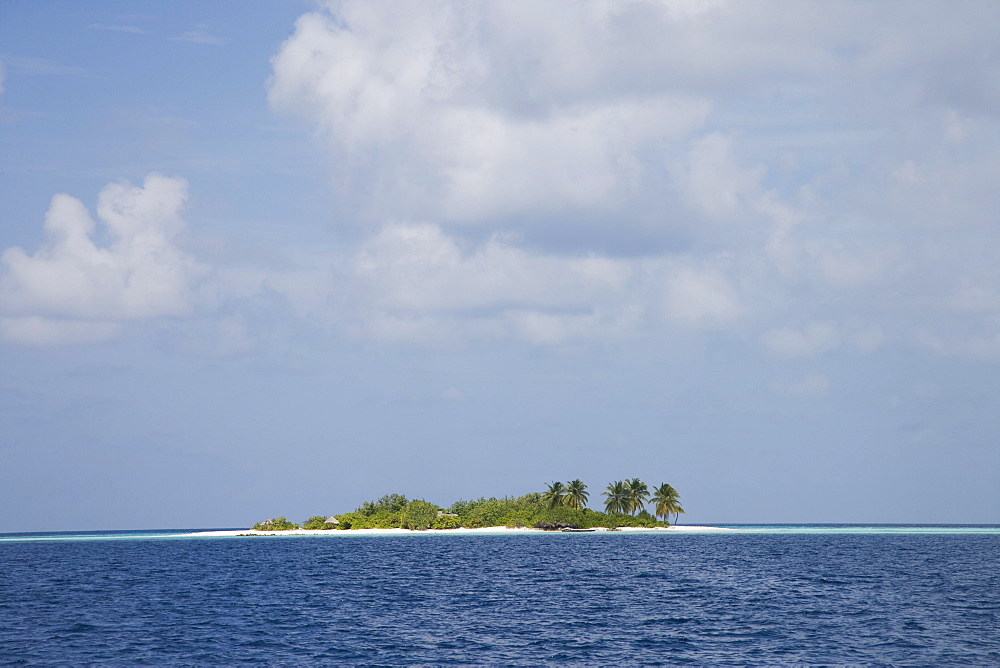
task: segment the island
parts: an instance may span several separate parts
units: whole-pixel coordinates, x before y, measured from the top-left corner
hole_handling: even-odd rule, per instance
[[[282,516],[258,521],[245,535],[337,531],[445,531],[478,530],[593,531],[646,530],[671,528],[670,519],[684,513],[677,490],[665,482],[650,491],[649,486],[637,478],[611,482],[602,493],[604,500],[604,512],[587,508],[590,495],[586,484],[579,480],[547,483],[546,491],[513,496],[458,500],[446,508],[422,499],[410,499],[399,493],[387,494],[373,501],[367,501],[348,513],[315,515],[298,524]],[[646,508],[647,503],[653,506],[652,515]]]

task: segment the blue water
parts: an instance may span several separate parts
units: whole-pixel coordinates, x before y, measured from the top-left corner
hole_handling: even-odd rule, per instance
[[[511,535],[328,536],[276,538],[185,538],[177,532],[0,535],[0,663],[218,664],[239,662],[375,664],[709,663],[772,664],[809,663],[1000,664],[1000,527],[986,527],[758,527],[753,530],[720,534],[663,534],[599,533]]]

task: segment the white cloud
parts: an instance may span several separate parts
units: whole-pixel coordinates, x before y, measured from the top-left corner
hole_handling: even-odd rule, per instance
[[[49,216],[47,245],[33,255],[11,248],[3,256],[0,303],[6,318],[51,318],[54,328],[73,322],[109,323],[190,313],[194,305],[234,318],[225,332],[242,350],[253,336],[254,318],[242,319],[239,308],[262,303],[327,330],[399,341],[514,339],[549,346],[663,333],[673,329],[735,329],[781,358],[805,357],[847,347],[870,353],[891,342],[938,341],[937,349],[981,349],[947,342],[990,340],[1000,286],[996,257],[1000,130],[994,112],[995,82],[953,65],[995,60],[987,10],[968,4],[958,11],[932,2],[906,14],[902,24],[883,20],[900,5],[801,4],[774,11],[754,2],[535,2],[406,4],[349,0],[324,3],[298,20],[294,32],[275,56],[267,93],[273,108],[299,114],[320,131],[331,152],[338,197],[336,225],[351,227],[336,250],[314,249],[279,269],[243,263],[220,267],[209,281],[198,282],[199,268],[166,231],[141,262],[136,229],[98,207],[99,226],[75,199],[58,195]],[[74,73],[49,61],[20,59],[7,65],[38,73]],[[177,39],[219,42],[202,26]]]
[[[55,319],[36,316],[25,316],[23,317],[0,317],[0,338],[10,342],[23,345],[42,346],[75,343],[93,343],[107,339],[118,333],[120,327],[119,323],[66,319]]]
[[[711,133],[697,140],[689,152],[685,171],[682,177],[686,195],[693,204],[711,218],[721,219],[735,216],[753,204],[759,196],[759,183],[765,172],[763,165],[748,170],[738,165],[733,154],[732,139],[719,133]]]
[[[356,261],[355,276],[366,288],[370,297],[390,308],[417,311],[461,311],[500,307],[523,308],[585,308],[593,303],[619,294],[631,273],[626,263],[593,256],[566,258],[531,253],[498,237],[466,249],[435,225],[388,225],[363,248]]]
[[[502,217],[619,209],[639,191],[650,161],[660,167],[653,147],[683,138],[703,124],[709,106],[703,99],[681,93],[664,92],[602,97],[582,91],[557,100],[529,100],[523,87],[511,88],[504,78],[525,75],[524,87],[551,86],[549,70],[510,73],[505,31],[525,27],[520,18],[498,6],[456,7],[441,2],[430,12],[427,6],[344,3],[329,11],[305,14],[275,60],[269,96],[274,107],[296,111],[315,121],[330,138],[342,169],[378,215],[413,217],[418,214],[444,223],[491,220]],[[593,17],[573,16],[581,30]],[[570,60],[550,67],[571,68]],[[585,72],[563,72],[572,79]]]
[[[830,383],[827,377],[820,373],[810,373],[801,378],[785,382],[774,383],[771,388],[775,393],[795,398],[803,398],[820,396],[826,394],[830,387]]]
[[[842,287],[859,287],[873,282],[898,258],[895,249],[874,249],[862,248],[857,245],[844,242],[823,244],[823,248],[816,253],[815,259],[824,277],[830,284]]]
[[[351,286],[354,305],[368,333],[393,340],[419,340],[481,338],[513,338],[544,345],[635,337],[657,322],[688,328],[713,328],[731,323],[745,315],[745,307],[727,272],[731,270],[724,262],[690,259],[616,259],[590,254],[583,256],[557,256],[528,250],[497,235],[483,243],[461,243],[437,226],[426,224],[390,224],[369,240],[349,264],[347,284]]]
[[[996,85],[979,76],[941,77],[997,38],[986,27],[990,11],[968,5],[961,13],[932,3],[910,13],[900,27],[883,19],[899,5],[798,5],[782,8],[780,20],[763,5],[745,2],[681,3],[638,2],[498,3],[472,6],[444,1],[428,5],[330,1],[304,16],[272,62],[269,102],[310,120],[330,143],[344,216],[338,223],[363,229],[367,240],[339,276],[350,288],[331,288],[323,294],[347,294],[338,318],[394,339],[511,336],[540,343],[635,333],[651,327],[748,327],[777,356],[816,355],[846,345],[868,353],[948,309],[959,291],[970,302],[997,291],[988,250],[1000,242],[990,213],[997,209],[997,123],[986,113]],[[802,312],[827,314],[794,330],[776,325]],[[959,226],[973,229],[973,236],[944,232]],[[602,269],[592,276],[580,272],[585,262]]]
[[[123,32],[135,34],[149,34],[149,31],[138,26],[132,25],[125,25],[121,24],[117,25],[110,25],[97,23],[87,26],[91,29],[110,31]]]
[[[210,33],[206,25],[203,24],[198,26],[195,30],[185,32],[179,36],[171,38],[176,41],[182,41],[200,44],[219,46],[226,44],[230,39],[217,36]]]
[[[362,248],[351,264],[351,283],[366,330],[389,339],[478,338],[516,338],[546,344],[586,338],[629,334],[636,318],[637,306],[628,299],[627,290],[635,275],[628,263],[595,256],[557,257],[529,252],[498,237],[465,247],[438,227],[430,224],[403,224],[386,226]]]
[[[90,76],[83,67],[66,65],[44,58],[17,56],[10,59],[9,66],[12,71],[18,74],[48,76],[73,76],[89,78]]]
[[[952,327],[950,331],[935,331],[927,327],[917,328],[914,334],[915,343],[922,348],[944,356],[960,357],[994,363],[1000,362],[1000,315],[978,322],[976,327],[956,333]]]
[[[709,266],[691,266],[681,265],[669,271],[666,277],[665,309],[668,317],[675,321],[687,324],[699,324],[728,323],[737,319],[744,313],[744,308],[738,295],[724,273]]]
[[[467,401],[467,396],[457,388],[451,387],[444,391],[441,396],[445,401],[456,403],[461,403]]]
[[[763,342],[770,352],[778,356],[790,358],[816,355],[832,350],[841,344],[841,336],[835,324],[828,322],[814,321],[806,324],[802,329],[783,328],[773,329],[764,334]]]
[[[876,325],[861,328],[851,333],[848,338],[849,343],[856,347],[859,351],[866,354],[874,352],[886,342],[887,338],[885,333],[882,328]]]
[[[809,357],[823,354],[846,345],[852,346],[861,353],[872,353],[886,341],[886,336],[881,327],[876,325],[858,326],[846,326],[827,321],[809,321],[800,328],[775,328],[768,331],[762,336],[762,344],[775,356],[785,358]]]
[[[597,107],[567,109],[542,119],[513,119],[484,111],[457,111],[442,114],[432,136],[423,138],[440,158],[441,214],[445,220],[468,221],[524,214],[539,215],[583,211],[592,216],[595,211],[620,209],[628,197],[640,192],[645,167],[639,156],[639,149],[687,132],[701,124],[707,107],[703,102],[682,98],[647,100],[626,100]]]
[[[54,196],[45,221],[46,243],[32,255],[17,247],[6,248],[0,256],[0,312],[9,316],[4,330],[12,340],[23,340],[31,331],[37,332],[39,341],[58,341],[59,337],[46,332],[62,330],[66,338],[92,339],[100,333],[111,334],[116,330],[107,323],[167,316],[179,316],[192,312],[192,288],[205,270],[176,244],[184,225],[179,212],[187,196],[185,181],[150,173],[141,187],[119,182],[106,186],[99,195],[97,212],[101,225],[100,231],[81,201],[64,194]],[[109,242],[104,247],[95,241],[106,236]]]

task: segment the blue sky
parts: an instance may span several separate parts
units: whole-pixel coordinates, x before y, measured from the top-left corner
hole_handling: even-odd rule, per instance
[[[607,483],[625,477],[675,485],[693,522],[1000,522],[1000,113],[1000,3],[508,2],[501,3],[289,2],[4,2],[0,3],[0,507],[0,531],[248,525],[266,516],[343,512],[384,493],[397,492],[447,505],[458,498],[535,492],[552,480],[584,479],[596,506]]]

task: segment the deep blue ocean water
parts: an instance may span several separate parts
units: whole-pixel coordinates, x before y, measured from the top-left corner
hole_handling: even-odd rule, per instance
[[[949,527],[926,530],[910,527],[758,527],[751,531],[721,534],[582,533],[578,534],[343,536],[224,538],[181,538],[174,532],[93,532],[89,534],[0,534],[0,663],[57,664],[227,664],[239,662],[365,664],[727,664],[795,664],[842,663],[1000,665],[1000,527]]]

